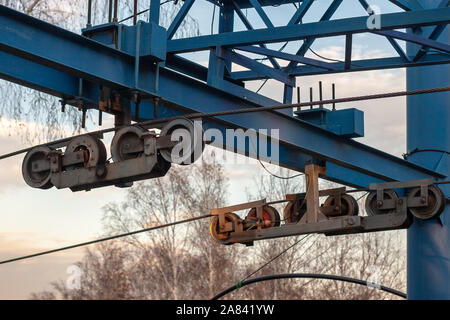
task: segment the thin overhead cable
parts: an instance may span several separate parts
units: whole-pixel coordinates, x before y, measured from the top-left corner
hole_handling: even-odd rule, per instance
[[[273,173],[269,170],[267,168],[259,158],[258,156],[258,160],[263,169],[269,174],[274,177],[280,179],[284,180],[288,180],[303,176],[304,175],[303,173],[297,174],[293,176],[284,177]]]
[[[259,112],[272,111],[284,109],[305,107],[313,105],[321,105],[337,103],[346,103],[351,102],[373,100],[389,98],[416,95],[450,91],[450,86],[445,87],[435,88],[421,90],[403,91],[387,93],[359,96],[309,102],[289,104],[284,104],[273,106],[262,107],[244,108],[236,110],[222,111],[207,113],[193,113],[187,114],[181,117],[177,116],[161,119],[138,122],[131,125],[135,126],[148,127],[153,125],[162,123],[181,118],[195,119],[196,118],[211,118],[215,117],[239,114]],[[73,136],[72,137],[60,139],[55,141],[39,145],[37,146],[43,146],[54,147],[61,146],[77,136]],[[114,132],[122,127],[114,127],[95,131],[79,135],[78,136],[83,136],[87,134],[94,135],[101,135],[105,133]],[[0,160],[1,160],[27,152],[33,149],[35,147],[30,147],[6,154],[0,156]],[[161,102],[171,106],[182,107],[179,105],[166,100],[161,100]]]
[[[245,281],[263,269],[271,263],[279,258],[283,255],[288,251],[294,247],[305,239],[307,238],[312,234],[309,234],[301,238],[293,244],[284,250],[254,271],[249,274],[239,282],[236,285],[236,287],[240,287]]]
[[[34,254],[29,255],[15,258],[2,261],[0,261],[0,265],[18,261],[28,259],[53,253],[67,250],[99,243],[125,237],[137,234],[148,232],[155,230],[169,227],[191,222],[207,218],[213,216],[209,214],[187,219],[166,224],[134,231],[112,236],[107,237],[91,241],[76,244],[64,247],[46,251],[41,252]]]
[[[130,16],[125,18],[119,21],[118,22],[118,23],[122,23],[133,18],[136,15],[132,15]],[[150,11],[149,7],[148,9],[146,9],[142,11],[138,12],[136,16],[137,16],[141,15]],[[175,0],[167,0],[163,2],[159,5],[161,6],[167,3],[172,2]]]

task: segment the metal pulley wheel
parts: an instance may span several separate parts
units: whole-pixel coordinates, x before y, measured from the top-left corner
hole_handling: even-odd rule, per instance
[[[210,224],[210,233],[214,240],[222,244],[227,244],[227,241],[230,237],[231,232],[225,232],[221,233],[220,230],[219,221],[219,217],[215,215]],[[225,216],[225,220],[227,223],[230,222],[234,223],[234,225],[237,225],[238,223],[242,223],[242,220],[237,214],[233,213],[226,213]]]
[[[428,205],[424,207],[410,207],[409,210],[414,217],[424,220],[432,219],[439,216],[443,211],[445,207],[445,196],[442,191],[437,186],[432,185],[428,187]],[[421,197],[421,189],[422,188],[418,187],[411,190],[408,196],[409,199]],[[422,200],[425,201],[425,199]]]
[[[144,141],[142,138],[143,134],[147,133],[147,130],[138,126],[129,126],[121,129],[115,134],[113,139],[111,143],[111,155],[114,162],[118,162],[131,159],[138,158],[143,154],[144,150]]]
[[[34,148],[27,153],[23,161],[22,166],[22,171],[23,177],[26,183],[33,188],[48,189],[54,186],[50,181],[51,175],[49,153],[51,152],[51,148],[44,146]]]
[[[267,206],[263,206],[262,211],[263,218],[262,223],[262,227],[263,229],[280,226],[280,224],[281,220],[280,215],[278,212],[274,207],[266,205]],[[246,222],[255,225],[257,221],[258,222],[257,214],[257,210],[256,208],[252,208],[247,215],[245,219]]]
[[[357,216],[359,212],[359,207],[356,199],[351,196],[347,194],[341,194],[341,205],[339,209],[335,204],[336,202],[336,196],[332,195],[327,198],[322,206],[331,207],[335,207],[333,212],[325,214],[330,217],[343,216]]]
[[[385,214],[395,213],[396,209],[395,208],[387,209],[380,209],[383,204],[383,203],[377,200],[377,192],[375,191],[370,193],[369,194],[367,198],[366,197],[365,208],[366,212],[368,216],[373,216]],[[394,190],[384,190],[383,199],[388,200],[392,200],[395,202],[397,202],[399,198],[397,194]]]
[[[73,154],[78,152],[83,151],[83,162],[75,165],[71,165],[70,167],[64,169],[73,169],[83,167],[85,168],[94,167],[101,164],[105,164],[107,155],[106,149],[102,141],[95,137],[88,135],[83,135],[72,139],[67,146],[65,151],[65,155],[71,156]]]
[[[195,123],[188,119],[177,119],[170,122],[163,127],[160,134],[162,136],[170,136],[172,141],[181,142],[172,147],[159,150],[161,154],[168,162],[184,165],[188,165],[194,163],[201,155],[204,149],[203,132],[202,126]]]
[[[285,207],[283,211],[283,214],[285,223],[298,223],[307,211],[306,200],[303,196],[295,201],[289,201]]]

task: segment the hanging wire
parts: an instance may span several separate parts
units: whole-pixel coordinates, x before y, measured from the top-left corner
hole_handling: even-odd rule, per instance
[[[135,17],[135,15],[134,14],[130,16],[123,19],[119,21],[118,22],[118,23],[122,23]],[[139,16],[150,11],[150,8],[148,8],[144,10],[137,13],[136,16]],[[167,0],[162,2],[161,2],[160,6],[161,6],[170,2],[174,2],[176,0]]]
[[[265,276],[243,281],[231,287],[224,290],[212,298],[211,300],[217,300],[234,291],[251,284],[265,281],[274,280],[286,279],[301,278],[308,278],[328,280],[341,281],[365,286],[378,289],[400,297],[406,299],[407,299],[407,294],[398,290],[381,285],[358,279],[342,276],[322,274],[310,273],[293,273],[289,274],[282,274]]]
[[[169,122],[169,121],[182,118],[186,119],[205,118],[212,118],[221,116],[270,111],[303,107],[314,105],[322,105],[326,104],[351,102],[373,100],[382,99],[405,96],[409,96],[450,91],[450,86],[445,87],[435,88],[420,90],[403,91],[377,94],[351,97],[308,102],[303,103],[285,104],[273,106],[250,108],[244,108],[235,110],[221,111],[209,113],[203,113],[199,112],[187,114],[183,116],[175,116],[162,119],[150,120],[135,123],[130,126],[139,126],[145,128],[158,124]],[[0,160],[15,156],[29,151],[38,146],[55,147],[62,147],[73,138],[87,135],[101,135],[106,133],[113,132],[125,126],[118,126],[86,133],[56,140],[52,142],[37,145],[33,147],[26,148],[9,153],[0,156]],[[166,100],[161,99],[161,102],[173,107],[182,108],[182,106]]]
[[[28,259],[53,253],[81,247],[99,243],[116,239],[126,237],[133,235],[153,231],[159,229],[165,228],[195,221],[211,217],[211,214],[208,214],[197,217],[187,219],[166,224],[134,231],[112,236],[90,241],[76,244],[60,248],[55,249],[15,258],[2,261],[0,261],[0,265],[18,261]]]
[[[235,285],[237,286],[254,275],[279,258],[291,249],[297,245],[305,239],[309,237],[312,234],[309,234],[301,238],[293,244],[289,246],[289,247],[282,251],[274,257],[254,271],[250,273],[239,282]]]

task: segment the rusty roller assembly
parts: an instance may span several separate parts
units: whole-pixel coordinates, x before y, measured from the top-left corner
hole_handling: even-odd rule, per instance
[[[317,165],[311,164],[306,169],[309,182],[307,192],[298,194],[287,194],[285,199],[269,203],[263,200],[222,208],[212,209],[211,213],[214,217],[211,223],[211,234],[214,239],[225,244],[239,243],[249,245],[258,240],[268,239],[314,233],[324,234],[329,236],[409,228],[412,222],[412,216],[419,219],[426,220],[438,218],[443,211],[446,199],[442,191],[434,184],[432,179],[417,180],[401,182],[390,182],[370,184],[369,191],[365,204],[365,211],[367,215],[361,214],[357,201],[351,194],[358,191],[367,191],[367,189],[347,191],[345,187],[323,190],[319,190],[318,174]],[[277,211],[271,204],[285,203],[282,221]],[[245,220],[231,212],[235,212],[250,209]],[[321,206],[318,200],[322,197],[327,197]]]
[[[298,223],[307,211],[307,209],[305,195],[298,195],[295,200],[289,201],[284,208],[283,213],[285,223]]]
[[[223,219],[224,217],[224,223],[219,223],[219,216],[215,216],[212,220],[210,224],[210,233],[213,239],[218,242],[222,244],[227,244],[230,237],[231,232],[236,229],[238,225],[242,224],[242,220],[237,214],[229,212],[231,213],[225,213]]]
[[[359,207],[357,202],[355,198],[347,194],[343,194],[339,195],[332,195],[327,198],[321,208],[331,208],[331,210],[326,211],[322,210],[327,217],[346,216],[357,216],[359,212]]]
[[[276,227],[280,226],[281,220],[280,215],[276,209],[271,206],[267,205],[262,207],[262,219],[258,218],[257,213],[257,208],[252,208],[247,215],[245,219],[246,228],[256,227],[259,223],[262,228],[267,228]]]

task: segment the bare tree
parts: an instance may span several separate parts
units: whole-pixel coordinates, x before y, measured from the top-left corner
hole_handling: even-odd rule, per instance
[[[60,104],[57,99],[49,95],[6,81],[0,80],[0,98],[3,102],[0,106],[0,119],[2,126],[7,128],[12,132],[19,132],[26,142],[30,143],[34,143],[49,139],[53,139],[61,136],[67,133],[74,133],[79,131],[81,122],[77,111],[71,108],[65,113],[60,113]],[[82,2],[74,1],[67,1],[61,5],[60,1],[52,0],[0,0],[0,4],[25,13],[32,16],[70,30],[75,30],[80,29],[80,23],[83,10]]]
[[[80,112],[75,108],[67,108],[65,113],[60,112],[61,105],[58,99],[50,95],[6,81],[0,79],[0,98],[2,102],[0,106],[0,125],[12,132],[19,133],[26,143],[35,144],[69,135],[82,133]],[[78,33],[86,26],[87,16],[87,1],[33,0],[0,0],[0,4],[22,12],[71,31]],[[109,0],[92,0],[92,23],[98,24],[107,22]],[[181,25],[175,37],[185,37],[199,34],[199,27],[197,21],[188,15]],[[175,4],[170,1],[162,6],[161,13],[161,25],[168,27],[181,6],[182,2]],[[119,19],[123,19],[131,15],[133,11],[133,0],[120,1]],[[97,120],[93,113],[87,112],[87,124],[95,125]],[[149,1],[139,1],[139,10],[147,9]],[[145,20],[148,14],[144,14],[141,19]],[[129,23],[129,20],[123,22]]]
[[[68,290],[63,282],[54,283],[54,291],[32,295],[36,299],[207,299],[224,289],[242,280],[250,274],[257,276],[284,273],[321,273],[348,276],[386,285],[401,290],[405,289],[405,258],[403,233],[393,232],[327,237],[323,235],[315,235],[284,238],[256,242],[254,247],[246,247],[238,245],[224,246],[213,241],[209,234],[208,220],[202,220],[186,225],[166,228],[139,236],[128,237],[87,251],[82,261],[77,264],[83,272],[80,290]],[[203,162],[187,167],[174,166],[166,177],[143,182],[130,189],[125,201],[121,203],[111,203],[105,206],[104,224],[106,235],[121,233],[151,226],[164,224],[190,217],[207,214],[210,209],[226,205],[227,193],[227,180],[221,166],[217,162]],[[372,288],[325,280],[291,279],[256,284],[228,295],[228,299],[393,299],[391,295]],[[266,198],[270,201],[282,199],[285,194],[306,191],[302,178],[280,180],[271,176],[261,176],[255,184],[259,189],[248,198]],[[271,259],[292,246],[294,246],[275,261],[268,263]],[[278,175],[287,175],[284,170]],[[261,266],[265,267],[254,273]]]
[[[144,235],[125,238],[110,246],[99,246],[92,250],[88,250],[79,265],[83,272],[82,290],[68,290],[62,282],[54,283],[54,293],[46,292],[34,295],[33,298],[50,297],[69,299],[111,298],[116,299],[207,299],[239,279],[240,275],[236,273],[241,248],[237,246],[224,246],[213,241],[209,234],[209,219],[186,225],[164,228]],[[203,162],[187,167],[173,166],[166,177],[139,183],[128,191],[127,199],[121,203],[112,203],[105,206],[104,225],[106,234],[117,234],[151,226],[160,225],[191,217],[207,214],[213,208],[225,205],[227,197],[227,180],[220,164]],[[107,267],[110,271],[100,270]],[[112,274],[116,271],[122,275]],[[117,293],[110,294],[111,289]]]

